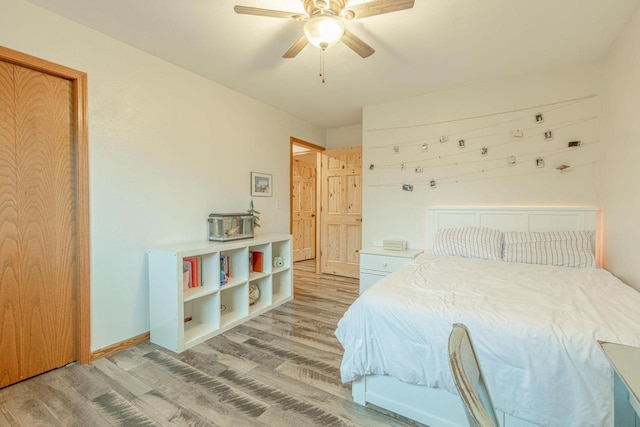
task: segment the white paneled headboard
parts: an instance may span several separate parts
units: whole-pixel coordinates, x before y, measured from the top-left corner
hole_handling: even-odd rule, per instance
[[[497,229],[503,231],[551,231],[590,230],[597,231],[598,213],[598,208],[592,207],[542,207],[538,208],[524,207],[509,207],[505,208],[483,207],[437,207],[439,208],[428,208],[425,240],[426,244],[425,249],[431,249],[437,230],[441,228],[470,227],[484,227]],[[599,247],[594,243],[594,248]]]

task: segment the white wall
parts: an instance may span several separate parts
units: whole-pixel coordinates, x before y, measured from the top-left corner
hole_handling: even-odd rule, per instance
[[[615,42],[605,63],[605,88],[603,102],[604,119],[603,124],[603,133],[605,141],[602,174],[602,198],[605,264],[608,269],[626,283],[640,290],[640,270],[638,244],[640,240],[640,227],[637,222],[640,217],[640,170],[638,163],[640,156],[640,121],[637,116],[640,108],[640,9],[635,14],[628,25]]]
[[[356,125],[327,129],[326,146],[327,149],[335,149],[362,146],[362,124],[358,124]]]
[[[256,208],[262,212],[260,232],[289,232],[289,137],[293,136],[321,145],[326,139],[325,131],[252,99],[21,0],[0,0],[0,45],[46,59],[88,73],[91,219],[91,296],[92,350],[99,349],[149,330],[147,250],[156,246],[206,238],[206,217],[211,212],[246,211],[250,203],[249,182],[250,171],[272,173],[274,182],[273,198],[255,198]],[[280,210],[275,210],[276,200],[280,201]]]
[[[598,164],[600,133],[601,97],[597,96],[580,102],[542,106],[566,100],[601,94],[602,64],[596,63],[579,65],[542,74],[531,75],[437,92],[418,97],[365,107],[363,115],[363,246],[379,245],[383,239],[400,238],[408,240],[412,247],[422,247],[426,208],[437,205],[548,206],[598,206]],[[567,142],[579,139],[584,146],[568,151]],[[553,141],[544,141],[543,132],[551,128],[554,133]],[[511,130],[523,129],[523,138],[511,137]],[[516,156],[516,166],[508,167],[506,158],[512,155]],[[544,158],[545,168],[536,168],[535,160],[539,156]],[[540,111],[544,116],[544,123],[536,124],[534,115]],[[562,164],[572,165],[563,174],[554,168]],[[479,155],[483,145],[490,149],[486,158]],[[402,191],[403,183],[413,185],[413,192]],[[458,148],[458,141],[465,138],[466,148]],[[444,135],[450,137],[448,142],[440,143],[439,138]],[[421,145],[426,142],[429,150],[423,153]],[[436,188],[430,188],[430,179],[436,180]],[[393,154],[393,145],[398,145],[399,153]],[[414,172],[417,166],[423,167],[423,173]],[[400,168],[404,161],[406,170]]]

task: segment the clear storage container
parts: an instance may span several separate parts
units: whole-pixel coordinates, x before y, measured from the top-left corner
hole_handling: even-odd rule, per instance
[[[214,241],[227,241],[253,238],[253,215],[245,213],[235,213],[221,214],[211,213],[208,218],[209,226],[209,240]]]

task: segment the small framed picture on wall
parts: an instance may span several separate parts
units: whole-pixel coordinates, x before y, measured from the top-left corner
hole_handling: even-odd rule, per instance
[[[272,197],[272,188],[273,184],[272,179],[272,175],[264,173],[256,172],[251,172],[251,196],[266,197]]]

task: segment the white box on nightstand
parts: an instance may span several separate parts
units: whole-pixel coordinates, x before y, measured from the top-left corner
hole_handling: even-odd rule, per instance
[[[360,251],[360,280],[359,293],[361,294],[383,277],[396,270],[409,262],[422,253],[422,250],[410,250],[398,251],[386,250],[380,247],[369,247]]]

